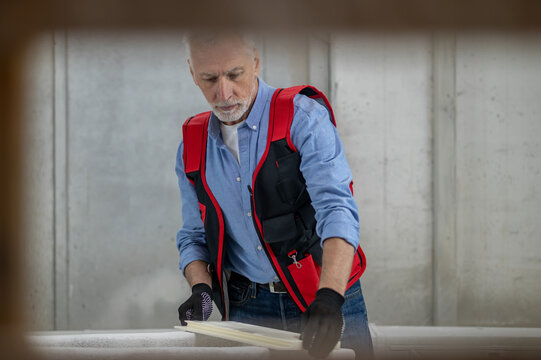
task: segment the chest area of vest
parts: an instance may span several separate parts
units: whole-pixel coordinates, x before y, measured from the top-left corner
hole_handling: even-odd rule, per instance
[[[306,183],[301,171],[301,158],[299,153],[289,148],[286,139],[271,142],[260,167],[256,172],[253,184],[254,207],[256,215],[261,225],[261,229],[266,243],[282,242],[288,238],[298,238],[304,230],[311,228],[314,214],[309,195],[306,188]]]

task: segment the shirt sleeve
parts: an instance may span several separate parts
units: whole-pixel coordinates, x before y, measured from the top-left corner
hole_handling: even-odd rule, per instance
[[[300,169],[306,181],[307,189],[316,212],[315,216],[317,223],[316,232],[322,238],[321,243],[331,237],[342,237],[356,249],[359,243],[359,230],[358,207],[354,200],[350,187],[352,179],[351,171],[346,159],[343,145],[336,129],[330,119],[327,109],[314,100],[298,93],[294,99],[295,111],[291,129],[291,138],[301,157]]]
[[[177,233],[176,241],[180,259],[179,264],[179,268],[184,272],[186,266],[193,261],[200,260],[210,263],[210,257],[206,242],[206,237],[203,224],[200,213],[197,196],[194,187],[187,178],[184,171],[183,158],[183,142],[181,142],[177,152],[175,171],[177,175],[181,195],[182,209],[182,226]]]

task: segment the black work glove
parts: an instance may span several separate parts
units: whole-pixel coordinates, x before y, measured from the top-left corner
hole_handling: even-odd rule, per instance
[[[182,303],[178,309],[179,319],[183,326],[187,325],[186,320],[208,320],[212,312],[212,291],[211,287],[204,283],[198,283],[192,287],[192,294],[189,299]]]
[[[344,327],[344,323],[341,308],[344,302],[344,297],[337,292],[329,288],[322,288],[316,292],[316,297],[305,312],[302,314],[301,329],[301,334],[303,348],[308,350],[310,355],[319,358],[324,358],[332,351],[341,337]]]

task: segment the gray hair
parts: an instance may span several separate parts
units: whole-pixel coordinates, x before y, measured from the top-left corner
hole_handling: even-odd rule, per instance
[[[255,59],[256,37],[254,34],[249,33],[231,32],[233,31],[220,33],[216,32],[206,31],[194,32],[196,31],[189,31],[184,34],[183,39],[183,43],[185,47],[188,54],[188,58],[191,59],[191,45],[195,40],[204,44],[211,45],[216,44],[223,40],[227,38],[239,38],[245,46],[247,50],[249,50],[252,55]]]

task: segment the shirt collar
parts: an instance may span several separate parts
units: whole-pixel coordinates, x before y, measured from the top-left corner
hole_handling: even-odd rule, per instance
[[[250,112],[248,116],[244,122],[241,126],[247,126],[254,131],[258,130],[260,122],[263,117],[264,112],[269,96],[272,96],[274,89],[265,83],[262,79],[258,77],[258,89],[255,101]],[[220,133],[220,120],[212,113],[209,123],[209,129],[208,127],[209,134],[215,141]]]

